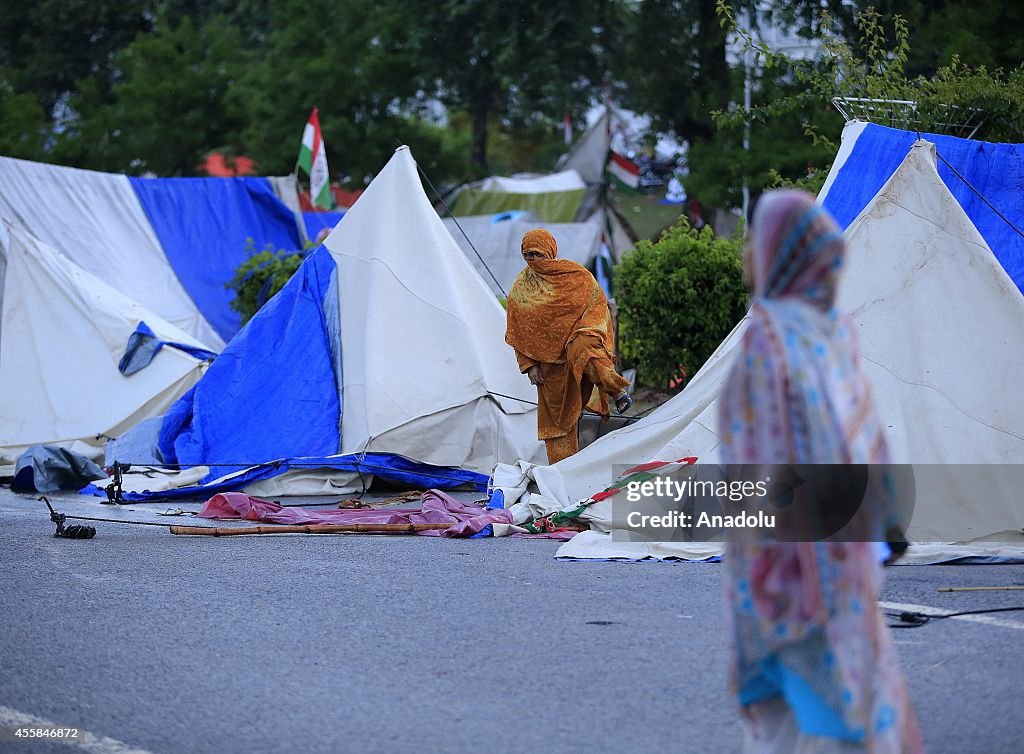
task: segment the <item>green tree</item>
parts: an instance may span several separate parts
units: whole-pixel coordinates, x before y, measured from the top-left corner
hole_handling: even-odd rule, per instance
[[[122,77],[113,87],[114,102],[108,105],[100,101],[90,81],[82,85],[82,93],[73,100],[79,119],[63,134],[57,153],[82,166],[137,174],[150,171],[162,176],[193,175],[197,165],[209,150],[231,145],[242,124],[241,113],[229,107],[226,95],[247,63],[248,56],[242,48],[239,31],[226,17],[216,16],[198,30],[188,16],[174,22],[161,17],[152,32],[141,35],[115,58]]]
[[[958,0],[861,0],[858,11],[873,7],[886,23],[886,39],[890,46],[897,42],[892,20],[898,14],[906,23],[909,47],[905,74],[911,78],[933,76],[937,70],[952,63],[955,57],[990,71],[1001,69],[1008,71],[1018,68],[1024,60],[1024,39],[1019,31],[1024,23],[1024,6],[1019,3],[965,3]],[[858,56],[863,57],[865,51],[854,34],[848,34],[851,24],[843,24],[841,28]]]
[[[271,8],[273,30],[267,37],[265,48],[232,89],[229,104],[246,115],[239,141],[266,173],[282,174],[293,171],[303,127],[313,106],[318,108],[332,176],[350,175],[355,185],[362,185],[362,177],[374,174],[398,145],[408,144],[425,170],[458,173],[465,170],[452,155],[458,144],[417,107],[416,65],[411,40],[415,17],[402,19],[393,3],[367,4],[351,0],[283,0]]]
[[[149,30],[157,2],[153,0],[33,0],[0,0],[0,67],[7,67],[12,75],[10,82],[16,92],[33,94],[47,115],[60,118],[59,106],[78,90],[78,82],[87,78],[94,80],[97,93],[108,101],[119,71],[113,61],[116,53],[129,45],[138,33]]]
[[[658,242],[641,241],[614,270],[619,308],[620,346],[624,363],[635,366],[641,383],[663,388],[682,371],[687,377],[695,374],[745,313],[747,296],[742,274],[741,238],[716,237],[709,226],[699,231],[690,227],[685,218],[664,233]]]
[[[9,72],[5,69],[0,68],[0,144],[0,154],[6,156],[32,159],[42,152],[48,133],[48,120],[36,97],[29,93],[16,94]]]
[[[609,59],[617,53],[618,21],[623,3],[615,0],[570,0],[558,3],[524,0],[495,3],[484,0],[400,0],[397,4],[403,25],[415,18],[405,49],[414,63],[418,85],[424,95],[438,97],[451,112],[465,112],[472,125],[471,161],[479,176],[488,173],[489,133],[494,118],[518,130],[540,123],[550,128],[568,111],[578,118],[600,91],[606,77]]]
[[[739,30],[769,70],[791,75],[799,86],[791,93],[754,108],[750,115],[733,110],[718,114],[718,121],[727,128],[747,118],[759,122],[794,114],[813,105],[826,109],[835,99],[850,116],[905,129],[950,134],[997,141],[1018,141],[1024,138],[1024,62],[1012,71],[965,66],[957,56],[929,76],[908,76],[907,69],[911,55],[909,24],[899,15],[888,21],[871,6],[857,15],[855,42],[842,38],[825,17],[822,27],[822,41],[826,53],[819,65],[795,60],[755,43],[744,29]],[[725,0],[719,0],[719,8],[728,25],[735,25],[734,15]],[[805,130],[815,133],[805,120]]]
[[[686,182],[687,192],[708,207],[739,206],[744,175],[755,191],[773,168],[797,176],[826,159],[827,144],[808,145],[803,135],[803,120],[841,125],[840,117],[824,113],[819,103],[794,116],[765,125],[751,133],[751,150],[743,151],[743,121],[726,128],[716,121],[715,113],[729,110],[743,100],[743,68],[729,66],[727,52],[729,27],[722,24],[715,0],[647,0],[634,4],[627,26],[627,52],[615,73],[620,83],[618,99],[628,108],[651,116],[653,129],[671,134],[688,143],[690,175]],[[817,0],[794,0],[770,3],[766,14],[762,3],[751,0],[726,0],[729,13],[745,12],[753,27],[775,26],[794,30],[808,37],[816,32],[820,23],[817,13],[823,4]],[[770,73],[755,82],[754,98],[764,103],[796,86],[790,77]],[[841,0],[826,0],[824,6],[834,10],[839,18],[848,19],[850,11]]]
[[[224,286],[236,294],[229,305],[240,314],[242,325],[249,321],[264,304],[280,291],[301,265],[304,257],[300,251],[294,250],[275,249],[272,243],[257,253],[253,239],[248,238],[246,248],[249,258],[239,266],[233,279]],[[307,242],[307,248],[313,246]]]

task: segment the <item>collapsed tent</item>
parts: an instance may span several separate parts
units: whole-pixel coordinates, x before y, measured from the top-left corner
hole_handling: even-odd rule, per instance
[[[1024,195],[1024,144],[995,144],[942,135],[921,134],[853,120],[844,128],[841,147],[819,198],[844,230],[856,218],[900,165],[911,146],[922,136],[935,145],[938,157],[938,174],[1018,288],[1024,292]]]
[[[4,395],[4,410],[0,416],[0,465],[11,465],[26,447],[39,444],[70,445],[85,453],[98,449],[107,440],[146,418],[161,414],[198,380],[207,361],[190,353],[189,349],[202,353],[202,343],[112,288],[21,228],[8,226],[5,244],[0,250],[0,311],[0,395]],[[180,345],[154,349],[147,364],[128,376],[118,369],[129,342],[143,324],[159,340]]]
[[[470,263],[495,295],[505,296],[525,264],[521,255],[521,241],[526,232],[541,225],[540,220],[532,213],[519,212],[489,216],[476,216],[444,219],[446,228],[462,249]],[[601,250],[600,227],[590,223],[547,223],[542,225],[557,239],[559,257],[569,259],[593,270]]]
[[[359,487],[375,475],[402,481],[424,481],[438,487],[470,481],[482,484],[497,461],[542,457],[542,447],[536,439],[535,394],[504,341],[505,316],[501,306],[465,257],[424,195],[409,148],[401,147],[323,244],[312,252],[286,286],[251,319],[217,359],[202,380],[168,412],[161,429],[160,448],[167,463],[211,467],[200,489],[236,489],[294,468],[295,472],[278,479],[274,489],[289,493],[336,492],[347,486]],[[340,470],[338,476],[300,472],[311,467]],[[236,474],[228,481],[216,481],[228,470]],[[240,468],[270,462],[257,470]]]
[[[911,149],[895,173],[847,229],[848,264],[839,292],[838,308],[850,313],[858,329],[861,353],[895,462],[914,464],[918,481],[915,512],[908,533],[912,546],[911,557],[932,562],[960,557],[1024,557],[1024,506],[1020,506],[1021,466],[1009,466],[1024,456],[1024,404],[1015,399],[1017,375],[1024,369],[1024,300],[937,173],[934,146],[922,140]],[[633,425],[617,430],[553,467],[519,465],[536,484],[537,492],[526,499],[534,516],[573,508],[611,484],[616,466],[695,457],[706,463],[716,463],[719,443],[716,400],[729,371],[744,328],[741,321],[679,395]],[[581,517],[593,527],[561,548],[560,556],[705,559],[721,552],[717,544],[614,541],[609,532],[625,528],[611,497],[589,507]]]
[[[25,229],[88,272],[135,300],[146,302],[148,309],[216,351],[239,330],[239,317],[229,306],[233,294],[224,286],[247,257],[247,238],[258,252],[268,245],[289,250],[301,249],[302,239],[294,211],[281,201],[277,191],[296,193],[293,179],[241,178],[142,179],[0,157],[0,218]],[[0,245],[6,245],[6,231],[0,222]]]

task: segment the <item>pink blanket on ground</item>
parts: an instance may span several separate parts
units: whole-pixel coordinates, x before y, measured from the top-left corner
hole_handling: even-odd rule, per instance
[[[511,523],[511,515],[505,510],[487,509],[477,504],[460,502],[438,490],[428,490],[422,494],[420,508],[352,509],[311,510],[299,507],[287,507],[238,492],[219,493],[207,500],[197,515],[203,518],[240,519],[261,522],[295,525],[368,523],[372,524],[445,523],[452,524],[448,529],[421,531],[416,534],[427,536],[465,537],[478,533],[492,523]],[[550,535],[525,535],[564,539],[576,532],[554,533]]]

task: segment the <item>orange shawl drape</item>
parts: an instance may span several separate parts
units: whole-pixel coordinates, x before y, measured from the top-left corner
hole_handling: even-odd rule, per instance
[[[584,405],[603,415],[608,416],[607,392],[619,393],[628,383],[615,372],[613,325],[606,297],[593,275],[577,262],[556,258],[557,250],[554,238],[545,230],[527,232],[523,240],[523,251],[540,251],[544,257],[527,259],[527,266],[516,279],[508,296],[506,342],[526,359],[540,364],[545,382],[539,388],[538,428],[541,439],[560,436],[574,430]]]

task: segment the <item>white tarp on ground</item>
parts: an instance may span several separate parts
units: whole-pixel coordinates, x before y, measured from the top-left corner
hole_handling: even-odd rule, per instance
[[[504,343],[505,311],[452,238],[422,190],[415,163],[407,147],[401,147],[324,243],[337,263],[343,369],[341,453],[379,450],[399,454],[427,463],[458,466],[488,473],[498,459],[542,458],[542,446],[536,438],[535,390],[519,371],[513,350]]]
[[[196,338],[209,349],[220,350],[225,342],[202,315],[172,269],[134,190],[126,176],[103,173],[0,157],[0,246],[6,246],[5,220],[23,228],[86,271],[136,300],[146,302],[147,307],[165,320]]]
[[[525,266],[521,253],[522,236],[531,229],[543,227],[552,233],[558,245],[558,255],[588,267],[600,250],[600,227],[594,223],[543,223],[530,215],[497,221],[492,215],[444,218],[445,227],[458,244],[473,267],[495,295],[506,295],[519,273]],[[499,290],[491,274],[495,277],[503,290]]]
[[[919,141],[899,169],[847,230],[848,264],[839,293],[838,307],[850,313],[857,325],[863,359],[896,463],[939,465],[917,475],[916,508],[908,535],[912,542],[952,543],[919,548],[931,560],[1024,552],[1024,505],[1021,501],[1024,477],[1018,464],[1024,457],[1024,402],[1017,400],[1017,384],[1024,367],[1024,300],[939,177],[932,145]],[[716,462],[718,442],[716,398],[727,375],[743,325],[742,321],[682,393],[635,425],[616,431],[555,466],[535,468],[530,472],[540,492],[529,500],[536,513],[571,507],[611,484],[614,465],[696,456],[705,462]],[[558,554],[570,557],[680,557],[704,559],[717,551],[704,545],[617,543],[606,532],[615,528],[610,501],[592,506],[586,516],[595,529],[569,542]],[[991,473],[968,472],[966,464],[987,464]]]
[[[199,379],[205,362],[171,347],[162,348],[148,366],[127,378],[117,368],[131,335],[143,320],[160,339],[204,347],[196,339],[121,294],[19,227],[5,227],[5,246],[0,253],[7,263],[0,285],[3,292],[0,325],[0,465],[12,464],[25,448],[36,443],[69,445],[77,440],[97,447],[145,418],[161,414]]]

